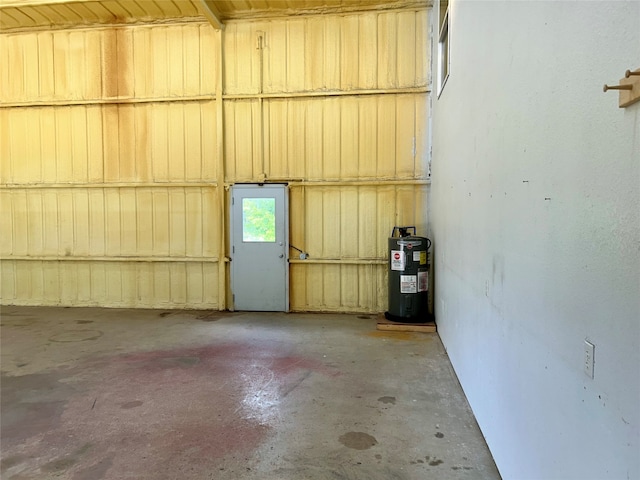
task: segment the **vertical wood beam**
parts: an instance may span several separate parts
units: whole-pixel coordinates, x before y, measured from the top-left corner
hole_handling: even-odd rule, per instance
[[[261,163],[261,171],[259,175],[260,181],[265,181],[267,176],[265,161],[265,135],[264,100],[262,96],[264,90],[264,32],[258,30],[257,35],[257,47],[259,58],[259,96],[260,134],[260,142],[259,146]]]
[[[227,306],[227,295],[228,287],[227,283],[226,240],[226,189],[224,188],[225,172],[224,137],[223,83],[224,79],[223,36],[224,34],[222,29],[217,29],[215,33],[217,44],[217,63],[216,108],[217,122],[216,120],[217,136],[217,140],[216,151],[218,164],[217,173],[217,186],[219,210],[219,241],[218,284],[218,302],[219,310],[225,310]]]

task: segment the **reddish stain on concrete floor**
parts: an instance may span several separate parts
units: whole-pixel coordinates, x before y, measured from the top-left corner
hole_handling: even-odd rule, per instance
[[[186,475],[198,478],[211,478],[210,473],[223,467],[226,458],[238,458],[255,451],[284,420],[280,414],[279,404],[311,375],[335,376],[338,372],[312,359],[280,352],[277,348],[256,343],[207,345],[203,347],[131,353],[83,359],[76,365],[46,373],[2,378],[2,477],[9,479],[31,479],[51,477],[71,478],[75,480],[180,478]]]

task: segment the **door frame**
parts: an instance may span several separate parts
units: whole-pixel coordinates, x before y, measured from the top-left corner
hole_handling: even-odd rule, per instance
[[[234,234],[236,225],[233,212],[234,204],[234,190],[240,188],[272,188],[281,187],[283,191],[283,195],[284,203],[283,207],[284,233],[285,290],[285,308],[284,312],[290,312],[290,282],[289,253],[290,249],[289,244],[290,229],[289,220],[289,187],[287,183],[273,182],[275,183],[235,183],[230,186],[229,191],[230,199],[228,203],[229,207],[227,212],[229,216],[229,234],[228,238],[229,242],[230,273],[231,306],[230,311],[236,311],[235,298],[235,269],[233,263],[234,253],[233,251],[235,240]]]

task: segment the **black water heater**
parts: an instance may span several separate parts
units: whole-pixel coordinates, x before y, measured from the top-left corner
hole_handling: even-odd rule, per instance
[[[429,321],[428,304],[429,267],[428,260],[428,251],[432,243],[428,238],[417,236],[415,227],[401,227],[395,226],[388,240],[389,255],[388,272],[388,311],[384,314],[388,320],[410,323],[425,323]],[[414,234],[409,234],[412,229]]]

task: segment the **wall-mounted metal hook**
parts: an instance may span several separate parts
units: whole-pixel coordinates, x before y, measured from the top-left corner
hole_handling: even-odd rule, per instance
[[[633,86],[631,85],[618,85],[610,86],[605,84],[603,87],[603,92],[607,92],[609,90],[632,90]]]
[[[636,71],[626,70],[625,74],[625,78],[628,78],[633,75],[636,76],[640,76],[640,71]]]
[[[257,39],[256,49],[259,50],[265,49],[264,48],[264,31],[256,31]]]

